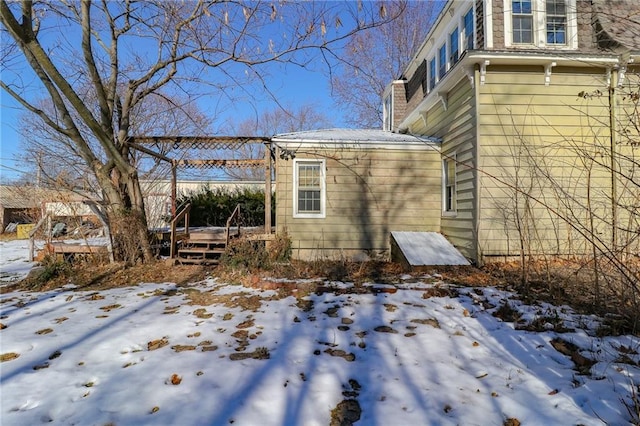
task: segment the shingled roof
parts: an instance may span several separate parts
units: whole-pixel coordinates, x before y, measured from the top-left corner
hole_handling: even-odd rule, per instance
[[[22,209],[39,208],[42,202],[61,201],[78,201],[84,199],[79,195],[68,191],[40,188],[28,186],[22,186],[0,185],[0,207],[7,209]]]
[[[594,14],[594,22],[597,33],[598,44],[603,48],[621,52],[627,51],[636,52],[640,51],[640,7],[637,0],[593,0]]]

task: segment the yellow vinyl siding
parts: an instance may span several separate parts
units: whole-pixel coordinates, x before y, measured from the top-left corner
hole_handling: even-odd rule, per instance
[[[362,252],[368,252],[388,254],[390,232],[394,230],[409,231],[438,231],[440,226],[441,195],[440,190],[440,155],[438,150],[345,149],[335,150],[305,148],[297,151],[296,159],[324,158],[326,162],[326,217],[321,219],[294,218],[292,214],[293,182],[292,160],[277,159],[276,220],[278,232],[287,232],[292,240],[295,257],[306,259],[347,256]]]
[[[467,257],[475,259],[477,254],[475,248],[475,180],[476,176],[474,155],[476,139],[476,113],[474,89],[470,86],[469,80],[464,78],[446,94],[447,109],[441,102],[437,102],[427,113],[427,123],[425,127],[423,120],[418,120],[417,125],[412,131],[421,134],[442,138],[442,159],[455,155],[456,163],[456,209],[455,216],[443,215],[441,221],[441,232]]]
[[[607,223],[611,223],[611,171],[599,164],[609,156],[608,146],[610,141],[608,91],[605,71],[581,71],[577,69],[554,68],[547,87],[544,83],[544,75],[541,68],[536,70],[490,67],[487,73],[485,85],[480,87],[479,105],[481,190],[480,243],[483,255],[520,255],[521,241],[525,241],[525,254],[583,254],[588,247],[572,224],[584,227],[592,219],[596,233],[610,239]],[[591,204],[592,217],[586,208],[588,200]]]

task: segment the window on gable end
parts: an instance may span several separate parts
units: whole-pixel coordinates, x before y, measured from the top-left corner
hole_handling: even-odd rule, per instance
[[[447,60],[446,47],[446,43],[444,43],[440,48],[438,52],[438,79],[442,79],[446,73],[447,69]]]
[[[473,7],[464,15],[463,22],[463,27],[464,31],[463,40],[463,50],[472,50],[474,47],[474,43],[475,35],[474,26]]]
[[[459,57],[459,32],[457,27],[450,35],[449,39],[450,53],[450,63],[452,67],[458,61]]]

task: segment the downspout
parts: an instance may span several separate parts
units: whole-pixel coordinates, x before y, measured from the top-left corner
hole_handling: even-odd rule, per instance
[[[481,190],[480,167],[480,147],[479,149],[481,133],[480,131],[479,108],[480,84],[480,71],[478,66],[474,66],[474,107],[475,111],[474,115],[475,123],[475,132],[474,157],[475,165],[474,169],[475,173],[475,200],[474,231],[475,233],[474,238],[476,258],[476,263],[481,267],[483,263],[481,252],[480,238],[481,224],[480,216],[481,208]]]
[[[617,87],[619,77],[618,70],[612,70],[609,86],[609,102],[610,136],[610,148],[611,170],[611,202],[612,224],[612,250],[616,253],[618,244],[617,219],[617,201],[618,197],[617,184],[617,174],[618,170],[616,160],[617,134],[618,134],[616,117],[618,107],[617,96],[615,88]]]

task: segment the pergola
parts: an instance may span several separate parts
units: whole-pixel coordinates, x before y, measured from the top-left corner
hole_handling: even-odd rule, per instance
[[[265,233],[271,234],[271,209],[267,206],[271,206],[272,163],[271,138],[259,136],[135,136],[129,138],[128,145],[132,148],[153,157],[171,164],[171,194],[172,216],[176,216],[177,182],[177,168],[206,169],[218,168],[222,169],[243,168],[264,168],[265,172]],[[170,146],[174,149],[179,149],[183,151],[199,149],[237,150],[247,144],[262,144],[265,148],[265,154],[263,159],[206,159],[172,158],[153,150],[148,146]]]

